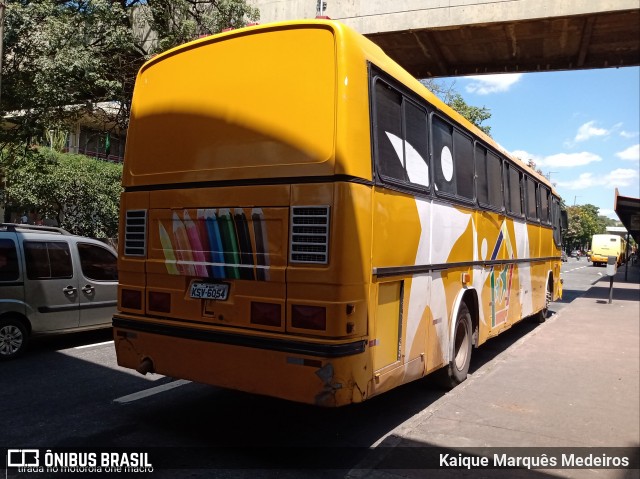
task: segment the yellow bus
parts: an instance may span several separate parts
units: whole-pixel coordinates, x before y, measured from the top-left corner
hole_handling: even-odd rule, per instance
[[[625,261],[626,251],[626,241],[621,236],[613,234],[597,234],[592,236],[590,261],[591,259],[593,266],[606,265],[609,256],[615,256],[617,265],[619,266]]]
[[[451,388],[467,377],[472,350],[529,315],[545,315],[550,301],[560,297],[561,212],[559,199],[551,185],[434,96],[369,40],[338,22],[311,20],[253,26],[211,36],[174,48],[148,61],[140,70],[134,91],[124,166],[119,249],[119,310],[113,321],[118,364],[128,368],[322,406],[339,406],[362,401],[436,371]]]

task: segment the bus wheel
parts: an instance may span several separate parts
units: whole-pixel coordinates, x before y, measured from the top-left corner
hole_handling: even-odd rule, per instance
[[[549,309],[552,298],[551,284],[548,284],[546,291],[545,300],[545,304],[543,308],[538,315],[538,319],[539,323],[544,323],[549,316]]]
[[[446,389],[450,389],[464,381],[467,377],[471,358],[473,341],[471,316],[466,304],[462,302],[459,309],[455,324],[453,342],[454,340],[453,358],[447,366],[438,372],[439,374],[438,382]]]

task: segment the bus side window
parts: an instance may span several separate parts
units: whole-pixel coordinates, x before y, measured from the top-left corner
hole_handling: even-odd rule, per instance
[[[505,196],[507,211],[513,215],[522,217],[523,213],[521,187],[521,179],[522,175],[513,165],[507,165],[504,176],[505,188]]]
[[[528,220],[534,221],[538,220],[537,195],[537,183],[532,179],[527,176],[525,179],[526,210],[526,216]]]
[[[540,219],[543,224],[550,224],[549,205],[550,207],[549,198],[550,193],[549,189],[541,185],[540,186]]]
[[[428,149],[427,120],[426,111],[420,108],[409,101],[405,101],[405,133],[406,137],[405,150],[405,155],[407,174],[410,182],[425,187],[429,187],[429,169],[428,165],[429,161]]]
[[[553,235],[555,244],[560,247],[562,242],[561,211],[559,203],[557,198],[552,197],[551,210],[553,230]]]
[[[502,195],[502,187],[501,160],[489,150],[480,144],[476,142],[475,151],[476,185],[478,202],[482,206],[487,206],[496,209],[502,209],[503,204]]]
[[[380,176],[401,181],[406,181],[402,127],[402,95],[379,79],[375,84],[375,118],[376,122],[375,129],[376,150],[377,170]]]
[[[452,194],[456,194],[456,178],[454,174],[453,147],[453,127],[436,116],[433,116],[432,123],[432,136],[434,165],[434,174],[436,191]]]
[[[480,205],[489,205],[489,178],[487,174],[487,149],[476,142],[475,149],[475,162],[476,178],[477,198]]]
[[[488,150],[487,157],[487,181],[489,204],[494,207],[501,210],[503,208],[502,159]]]
[[[474,174],[473,143],[470,137],[464,135],[457,130],[454,130],[453,138],[454,154],[454,168],[456,179],[457,195],[470,200],[474,200]]]

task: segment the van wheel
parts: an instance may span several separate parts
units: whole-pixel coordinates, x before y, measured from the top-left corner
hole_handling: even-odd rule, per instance
[[[0,360],[7,360],[12,359],[22,354],[26,347],[28,337],[26,328],[23,323],[16,319],[10,318],[0,320]]]
[[[463,301],[460,306],[456,320],[453,339],[454,343],[453,357],[448,365],[438,372],[437,380],[444,389],[450,389],[461,383],[467,378],[472,352],[472,343],[473,341],[471,316],[466,304]]]

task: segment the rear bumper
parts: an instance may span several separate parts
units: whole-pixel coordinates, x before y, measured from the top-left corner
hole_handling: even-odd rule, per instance
[[[590,257],[590,261],[600,263],[606,263],[608,260],[608,256],[601,255],[597,254],[592,254]]]
[[[316,343],[242,334],[189,325],[185,326],[162,322],[140,321],[116,315],[113,320],[115,346],[119,366],[136,369],[146,360],[150,360],[156,373],[222,387],[328,407],[339,406],[366,399],[367,381],[366,375],[368,354],[364,340],[336,344]]]

